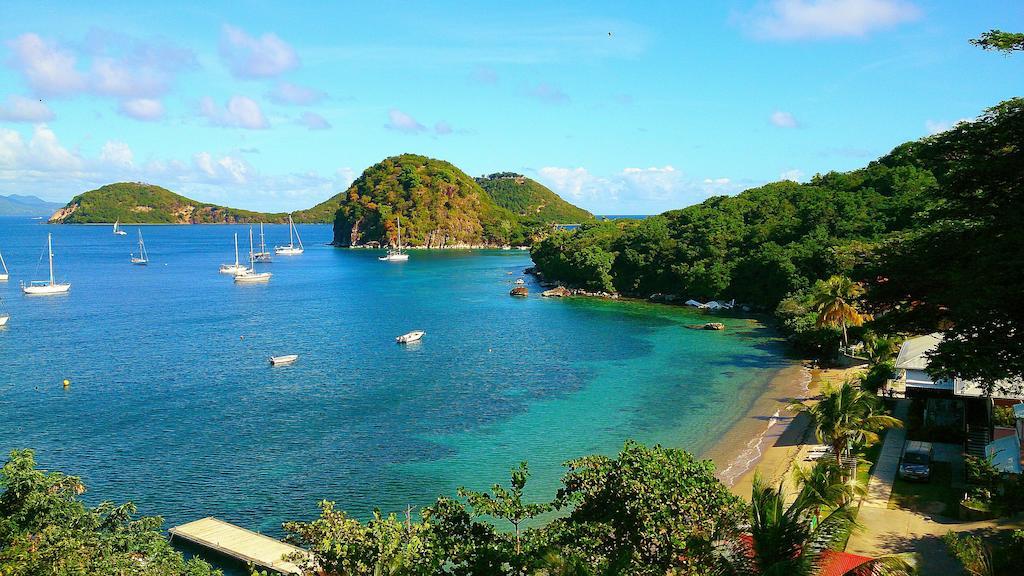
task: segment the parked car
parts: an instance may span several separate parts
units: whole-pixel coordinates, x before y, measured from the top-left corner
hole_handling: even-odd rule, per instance
[[[920,481],[929,481],[931,472],[933,459],[933,448],[931,442],[909,441],[905,443],[899,469],[899,473],[900,477],[907,480]]]

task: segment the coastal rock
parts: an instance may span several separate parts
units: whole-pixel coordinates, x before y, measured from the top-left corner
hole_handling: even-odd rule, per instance
[[[524,286],[515,286],[510,292],[511,296],[521,297],[525,297],[529,295],[528,287]]]
[[[541,296],[546,297],[563,297],[570,296],[571,292],[566,288],[562,286],[558,286],[554,288],[543,292],[542,292]]]
[[[710,323],[705,323],[702,327],[703,330],[724,330],[726,326],[722,323],[716,322],[708,322]]]

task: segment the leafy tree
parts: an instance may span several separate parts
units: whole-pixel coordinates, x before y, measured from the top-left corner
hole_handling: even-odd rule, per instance
[[[169,545],[160,530],[162,519],[158,517],[135,517],[136,509],[132,503],[117,505],[107,501],[94,508],[87,508],[79,498],[86,490],[79,478],[37,469],[32,450],[14,450],[0,472],[0,568],[0,574],[62,576],[132,574],[138,576],[211,576],[219,573],[204,562],[194,559],[187,561]]]
[[[517,556],[522,552],[520,527],[523,522],[551,510],[551,504],[545,503],[523,503],[523,493],[529,474],[527,462],[523,461],[511,471],[510,489],[506,489],[498,484],[493,485],[492,490],[493,494],[485,492],[478,492],[459,487],[458,492],[459,496],[467,499],[475,514],[479,516],[488,516],[504,520],[510,523],[514,529],[515,543],[515,552]]]
[[[1007,54],[1017,51],[1024,51],[1024,33],[1017,33],[1005,32],[997,29],[993,29],[984,33],[978,38],[970,40],[970,43],[985,50],[994,50],[1003,52]]]
[[[858,310],[856,301],[864,294],[864,287],[844,276],[833,276],[826,280],[819,280],[815,285],[812,291],[814,308],[818,313],[817,324],[821,326],[841,327],[843,346],[848,347],[847,326],[861,326],[869,317]]]
[[[552,529],[560,532],[560,545],[591,558],[601,558],[602,562],[624,566],[622,574],[664,574],[671,569],[697,574],[708,570],[716,541],[728,534],[743,516],[743,504],[715,477],[713,463],[696,459],[685,451],[656,446],[648,448],[629,440],[615,459],[594,455],[570,461],[557,500],[562,507],[572,507],[568,517],[554,521]]]
[[[885,414],[880,402],[874,395],[855,386],[849,380],[836,388],[828,387],[823,390],[823,396],[817,403],[809,404],[803,401],[796,401],[790,404],[790,409],[805,413],[809,416],[818,440],[831,446],[837,463],[841,465],[841,459],[846,450],[856,445],[871,445],[879,440],[878,432],[887,428],[902,426],[902,421]]]

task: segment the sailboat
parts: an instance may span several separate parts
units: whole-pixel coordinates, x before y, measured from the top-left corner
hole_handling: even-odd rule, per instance
[[[131,263],[135,265],[148,265],[148,253],[145,247],[141,230],[141,227],[138,231],[139,238],[138,243],[139,255],[137,256],[131,253]]]
[[[406,261],[409,259],[409,255],[402,252],[401,234],[400,215],[397,219],[398,235],[397,250],[393,250],[389,248],[387,254],[378,258],[380,261],[397,262]]]
[[[293,222],[290,213],[288,218],[289,226],[290,243],[286,246],[276,246],[274,250],[275,254],[284,256],[299,255],[304,252],[303,246]],[[298,241],[298,246],[295,245],[296,238]]]
[[[72,285],[69,283],[57,283],[54,277],[52,239],[52,234],[48,234],[49,280],[35,281],[31,281],[28,285],[22,284],[22,289],[25,294],[30,295],[48,295],[67,293]]]
[[[3,271],[0,275],[0,281],[7,281],[9,278],[9,273],[2,255],[0,252],[0,268],[1,266]]]
[[[269,263],[272,261],[271,254],[266,248],[262,221],[260,224],[260,251],[254,254],[256,262]]]
[[[250,227],[250,267],[243,273],[236,274],[234,277],[234,283],[267,283],[273,274],[269,272],[263,272],[257,273],[255,270],[255,260],[253,248],[253,233]]]
[[[113,226],[113,234],[122,236],[127,235],[127,233],[119,228],[119,220],[116,220]]]
[[[234,234],[235,256],[235,260],[234,264],[220,264],[220,273],[225,274],[230,274],[234,275],[247,273],[248,269],[245,265],[240,264],[238,254],[237,233]]]
[[[10,314],[7,312],[5,307],[3,303],[3,299],[0,297],[0,327],[5,326],[8,322],[10,318]]]

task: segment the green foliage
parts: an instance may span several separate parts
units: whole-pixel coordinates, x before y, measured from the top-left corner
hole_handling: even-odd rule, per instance
[[[700,461],[687,452],[658,446],[648,448],[634,442],[627,442],[617,458],[590,456],[568,462],[558,500],[561,506],[572,506],[568,517],[554,522],[552,527],[559,535],[555,540],[568,550],[575,550],[587,557],[602,557],[606,563],[622,562],[629,567],[623,574],[664,574],[672,568],[695,574],[708,570],[716,543],[738,525],[744,511],[742,503],[715,476],[711,461]]]
[[[879,363],[873,364],[861,378],[860,386],[864,389],[876,395],[893,375],[894,371],[894,362],[889,360]]]
[[[966,572],[972,576],[996,576],[994,569],[990,552],[979,537],[970,535],[962,536],[950,530],[942,539],[950,553],[962,564]]]
[[[86,490],[78,478],[37,469],[32,450],[14,450],[0,472],[0,568],[4,576],[37,575],[61,576],[129,574],[139,576],[211,576],[217,573],[204,562],[194,559],[186,562],[169,544],[160,531],[162,519],[155,517],[134,517],[137,508],[131,503],[117,505],[107,501],[94,508],[87,508],[78,497]]]
[[[567,202],[545,186],[531,179],[519,174],[504,172],[476,178],[476,182],[487,192],[497,205],[510,211],[519,216],[523,224],[529,228],[537,228],[552,224],[576,224],[592,221],[595,217],[590,213]]]
[[[982,34],[979,38],[970,40],[970,43],[985,50],[993,50],[1003,52],[1007,54],[1017,51],[1024,51],[1024,33],[1018,33],[1004,32],[997,29],[993,29]]]
[[[458,489],[459,496],[466,499],[477,516],[487,516],[508,521],[513,527],[515,535],[516,555],[521,554],[521,538],[520,527],[523,522],[551,510],[551,504],[529,503],[523,503],[523,491],[529,475],[527,462],[523,461],[511,471],[510,489],[506,489],[497,483],[492,488],[493,494],[473,491],[463,488]]]
[[[397,217],[401,216],[403,244],[436,248],[450,246],[523,245],[544,226],[568,216],[590,215],[558,198],[555,194],[532,180],[500,176],[475,180],[450,163],[413,154],[404,154],[388,158],[364,171],[345,192],[312,209],[316,215],[336,205],[334,221],[334,243],[339,246],[364,245],[373,242],[388,245],[397,243]],[[481,184],[493,189],[497,197],[493,197]]]
[[[147,224],[193,223],[247,223],[258,222],[279,223],[287,221],[287,214],[269,214],[231,208],[196,201],[174,193],[159,186],[135,182],[124,182],[106,185],[74,197],[63,210],[70,213],[51,221],[70,224],[96,223]]]
[[[879,432],[887,428],[903,426],[901,421],[886,414],[878,398],[872,394],[855,386],[850,382],[845,382],[836,388],[826,387],[822,393],[822,398],[817,403],[809,404],[802,401],[793,402],[789,408],[808,414],[812,426],[819,441],[829,444],[832,448],[837,462],[848,449],[870,446],[879,440]]]
[[[1011,427],[1015,425],[1015,419],[1013,406],[995,406],[993,410],[993,421],[996,426],[1000,426]]]

